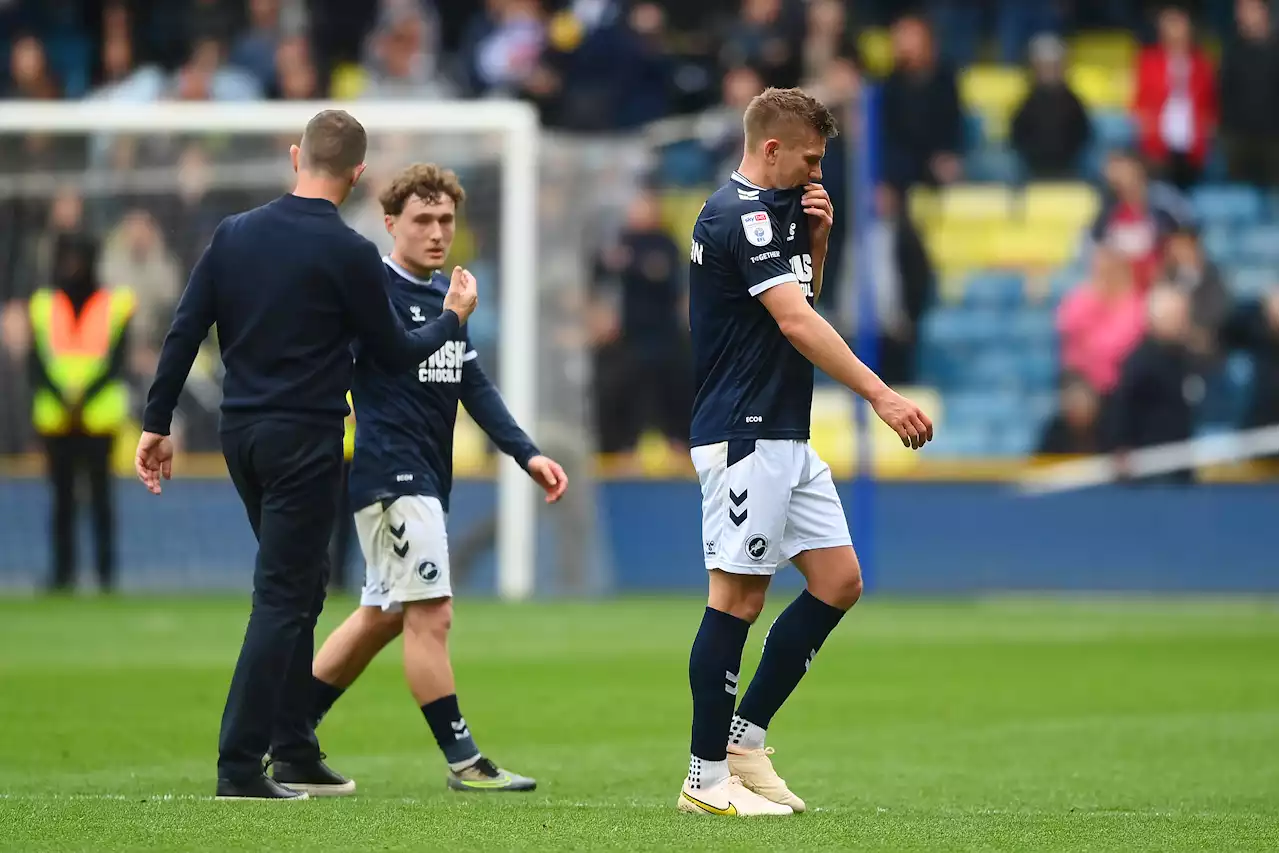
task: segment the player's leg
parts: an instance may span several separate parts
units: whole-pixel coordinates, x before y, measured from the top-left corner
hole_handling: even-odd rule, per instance
[[[482,754],[471,735],[460,708],[447,644],[453,618],[450,566],[444,513],[438,498],[417,496],[400,498],[386,509],[392,532],[401,531],[399,548],[391,553],[394,561],[387,573],[387,599],[396,607],[403,608],[404,666],[408,685],[449,767],[448,786],[458,790],[495,791],[533,791],[535,780],[502,770]]]
[[[312,664],[311,721],[316,728],[334,704],[363,672],[378,653],[401,634],[404,614],[398,608],[386,610],[378,603],[365,603],[362,599],[362,604],[324,641]]]
[[[732,722],[729,749],[729,766],[752,790],[801,812],[804,802],[794,795],[773,769],[765,743],[766,731],[777,711],[796,688],[828,636],[861,595],[861,573],[850,539],[844,514],[828,468],[806,444],[797,443],[797,454],[802,467],[799,485],[792,492],[782,553],[791,559],[807,580],[807,588],[778,616],[767,634],[761,661]]]
[[[702,486],[704,557],[709,579],[708,603],[690,653],[689,678],[693,708],[689,768],[677,805],[682,811],[718,815],[786,815],[793,811],[747,791],[728,770],[726,743],[736,695],[743,648],[751,625],[762,610],[767,589],[778,560],[778,545],[785,520],[787,485],[778,486],[772,458],[757,448],[757,442],[728,442],[693,448],[691,455]]]

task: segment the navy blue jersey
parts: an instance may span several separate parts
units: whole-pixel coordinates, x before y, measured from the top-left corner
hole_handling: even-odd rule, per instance
[[[757,297],[773,286],[799,282],[812,302],[813,271],[807,217],[801,207],[802,189],[774,190],[757,187],[735,171],[730,180],[707,199],[694,225],[689,268],[690,325],[697,391],[693,409],[690,442],[693,447],[734,439],[809,439],[814,367],[785,337],[771,315]]]
[[[453,435],[459,402],[501,450],[514,458],[523,467],[539,451],[509,413],[495,386],[481,369],[464,326],[425,361],[412,368],[389,368],[365,348],[356,347],[352,395],[356,418],[356,439],[349,484],[354,507],[364,507],[384,498],[408,495],[435,496],[447,511],[452,482]],[[415,277],[387,257],[387,292],[394,310],[410,330],[441,314],[449,283],[439,272],[424,280]]]

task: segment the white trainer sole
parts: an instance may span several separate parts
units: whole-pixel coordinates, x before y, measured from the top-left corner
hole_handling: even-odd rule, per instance
[[[222,796],[215,796],[214,800],[221,801],[242,801],[265,802],[287,802],[305,800],[309,800],[309,794],[303,791],[299,791],[300,796],[289,798],[265,797]],[[291,788],[294,791],[299,789]]]
[[[349,796],[356,793],[356,784],[354,780],[349,780],[341,785],[306,784],[280,783],[290,789],[316,798]]]

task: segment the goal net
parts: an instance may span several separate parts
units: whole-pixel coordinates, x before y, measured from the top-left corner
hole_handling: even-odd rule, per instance
[[[129,477],[138,418],[164,333],[192,265],[222,217],[274,199],[291,188],[288,148],[314,113],[333,104],[293,103],[133,105],[93,102],[10,105],[0,112],[0,487],[0,587],[35,587],[49,581],[56,559],[55,483],[31,420],[30,329],[25,321],[30,294],[51,284],[55,271],[54,246],[60,231],[85,231],[101,243],[96,265],[104,287],[129,287],[138,299],[126,349],[132,413],[113,450],[113,528],[120,586],[125,589],[245,588],[252,573],[254,542],[219,453],[217,433],[221,367],[213,335],[203,348],[182,396],[174,428],[181,455],[162,498],[151,498]],[[543,592],[580,594],[606,588],[608,567],[597,538],[585,342],[573,330],[585,300],[584,237],[597,213],[573,189],[609,171],[608,161],[577,150],[568,139],[544,144],[532,109],[510,102],[385,103],[344,105],[369,130],[368,170],[341,212],[351,226],[389,252],[391,247],[376,196],[399,169],[413,162],[434,161],[458,171],[468,195],[450,262],[468,265],[480,282],[482,304],[470,321],[471,337],[515,417],[570,473],[572,487],[563,505],[545,508],[528,478],[512,461],[497,456],[480,429],[460,412],[455,454],[456,485],[449,523],[455,587],[496,591],[509,599]],[[76,480],[75,561],[80,581],[92,587],[96,558],[91,461]],[[358,586],[364,566],[353,541],[348,560],[349,586]]]

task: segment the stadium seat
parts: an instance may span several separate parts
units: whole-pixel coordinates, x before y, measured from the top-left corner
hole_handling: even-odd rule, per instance
[[[860,33],[857,40],[859,55],[867,72],[873,76],[883,77],[889,74],[893,66],[893,59],[891,38],[887,30],[882,28],[867,28]]]
[[[1123,148],[1132,146],[1136,138],[1136,128],[1132,117],[1124,112],[1118,112],[1097,110],[1092,112],[1093,131],[1096,143],[1104,149]]]
[[[1011,208],[1011,196],[1008,188],[1004,185],[992,184],[958,184],[943,189],[940,194],[941,216],[944,223],[1003,222],[1009,220]]]
[[[1008,321],[1002,313],[987,309],[939,308],[927,314],[923,322],[922,337],[931,343],[949,350],[968,349],[981,345],[998,336]]]
[[[985,308],[997,310],[1012,310],[1021,306],[1025,299],[1024,277],[1016,272],[997,272],[978,272],[963,280],[963,300],[965,305],[974,308]]]
[[[1259,220],[1262,214],[1262,199],[1260,194],[1251,187],[1239,185],[1212,185],[1197,188],[1192,192],[1191,201],[1196,216],[1204,223],[1222,223],[1226,224],[1241,223],[1250,224]]]
[[[959,223],[938,224],[926,231],[924,237],[932,261],[940,271],[967,270],[987,265],[992,257],[992,242],[995,232],[988,223],[969,224]]]
[[[966,363],[962,373],[961,385],[978,393],[990,393],[996,389],[1007,389],[1019,393],[1023,386],[1023,377],[1019,359],[1020,354],[1012,349],[997,346],[990,347]]]
[[[1029,224],[1042,224],[1065,228],[1078,229],[1088,226],[1097,215],[1100,203],[1097,192],[1085,183],[1032,183],[1027,186],[1022,199],[1024,220]]]
[[[1234,257],[1236,249],[1236,235],[1227,225],[1212,225],[1205,228],[1201,234],[1201,243],[1207,257],[1216,263],[1223,264],[1231,261]]]
[[[1263,225],[1248,228],[1239,232],[1234,249],[1234,257],[1239,263],[1259,266],[1269,264],[1274,268],[1280,256],[1280,238],[1275,227]]]
[[[1078,235],[1074,230],[1064,228],[1025,225],[1002,228],[992,237],[989,257],[994,264],[1004,268],[1045,269],[1056,267],[1067,262],[1074,253]]]
[[[1004,146],[996,145],[985,145],[966,154],[964,167],[966,179],[977,182],[1016,183],[1022,179],[1023,171],[1022,162],[1014,152]]]
[[[1128,108],[1132,101],[1134,82],[1132,73],[1128,69],[1120,70],[1095,65],[1079,64],[1071,67],[1067,73],[1067,79],[1070,86],[1088,110],[1107,109],[1122,110]]]
[[[687,248],[689,237],[698,214],[707,198],[704,190],[681,190],[663,193],[660,203],[663,227],[676,243]]]
[[[1081,64],[1093,65],[1114,71],[1129,71],[1133,68],[1138,46],[1132,31],[1116,31],[1092,31],[1082,32],[1069,39],[1068,46],[1070,63],[1074,65]]]
[[[1009,318],[1006,329],[1008,336],[1028,346],[1039,347],[1056,347],[1057,337],[1054,312],[1048,310],[1026,309]]]
[[[1027,389],[1042,390],[1053,388],[1059,375],[1058,355],[1056,346],[1042,344],[1020,354],[1019,364],[1023,383]]]
[[[1277,272],[1274,265],[1270,267],[1247,267],[1236,269],[1229,279],[1229,289],[1238,299],[1247,300],[1257,299],[1267,293],[1275,291],[1277,284]]]
[[[1015,67],[987,65],[975,65],[960,71],[959,86],[962,104],[971,109],[987,114],[1011,114],[1025,97],[1027,90],[1027,78],[1025,72]]]

